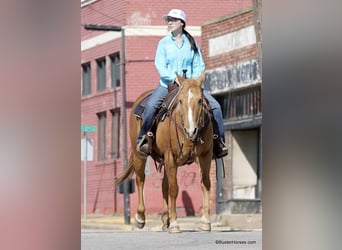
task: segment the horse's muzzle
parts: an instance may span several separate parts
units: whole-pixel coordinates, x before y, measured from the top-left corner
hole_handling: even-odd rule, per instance
[[[190,130],[186,128],[184,128],[184,132],[187,138],[193,141],[197,139],[198,131],[198,129],[196,128]]]

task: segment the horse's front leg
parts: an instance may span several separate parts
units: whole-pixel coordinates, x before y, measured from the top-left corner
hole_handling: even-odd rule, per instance
[[[165,231],[169,228],[170,223],[169,218],[169,209],[168,205],[169,193],[169,184],[167,174],[165,168],[164,170],[164,174],[162,182],[162,188],[163,202],[163,206],[161,219],[163,224],[162,226],[162,230]]]
[[[211,231],[210,212],[210,197],[209,199],[210,193],[210,173],[211,159],[211,155],[209,159],[209,157],[199,157],[198,163],[199,163],[200,170],[201,174],[201,187],[202,193],[203,211],[203,215],[201,219],[200,229],[204,231]]]
[[[177,167],[175,164],[171,164],[170,166],[169,164],[169,173],[168,177],[169,181],[169,185],[170,205],[170,223],[169,232],[172,233],[176,233],[181,232],[177,222],[176,205],[176,201],[178,194],[177,172]]]
[[[145,179],[145,167],[146,159],[142,159],[138,157],[134,157],[134,163],[136,178],[136,184],[138,192],[138,203],[137,212],[135,215],[135,223],[137,227],[141,229],[145,226],[145,211],[144,198],[143,191]]]

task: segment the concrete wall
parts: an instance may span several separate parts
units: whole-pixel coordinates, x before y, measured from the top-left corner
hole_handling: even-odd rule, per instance
[[[255,199],[255,186],[257,183],[257,174],[258,154],[258,130],[250,130],[248,131],[233,131],[232,156],[233,154],[232,165],[232,172],[233,186],[232,184],[233,192],[233,199]]]

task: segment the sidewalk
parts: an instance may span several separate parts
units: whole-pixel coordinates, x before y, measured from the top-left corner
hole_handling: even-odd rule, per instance
[[[95,229],[108,230],[129,231],[138,230],[157,231],[161,231],[161,220],[159,215],[146,216],[146,223],[144,229],[137,229],[134,224],[134,215],[131,215],[131,224],[128,225],[124,223],[124,215],[105,216],[97,215],[88,215],[86,220],[81,216],[81,229]],[[212,227],[212,231],[239,231],[262,230],[262,214],[235,214],[233,215],[214,215],[211,217]],[[180,217],[177,219],[181,230],[186,231],[199,231],[198,227],[199,227],[201,216],[191,217]]]

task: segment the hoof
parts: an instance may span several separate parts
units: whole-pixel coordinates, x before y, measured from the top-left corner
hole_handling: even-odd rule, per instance
[[[145,220],[144,220],[140,218],[139,217],[136,213],[135,218],[135,224],[137,228],[142,229],[145,225]]]
[[[166,212],[167,213],[163,213],[161,217],[162,223],[162,230],[164,231],[168,231],[168,230],[170,226],[169,214]]]
[[[136,227],[140,229],[144,228],[145,224],[146,223],[140,223],[136,221],[135,226],[136,224]]]
[[[211,223],[201,223],[199,229],[203,231],[211,231]]]
[[[176,221],[172,222],[171,221],[169,228],[169,233],[179,233],[181,232],[180,228],[177,223]]]
[[[169,228],[169,224],[163,224],[162,227],[162,229],[165,233]]]
[[[178,226],[174,226],[169,228],[169,233],[181,233],[180,227]]]

